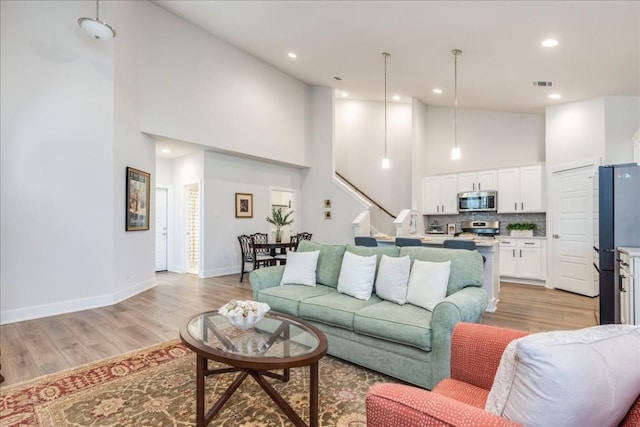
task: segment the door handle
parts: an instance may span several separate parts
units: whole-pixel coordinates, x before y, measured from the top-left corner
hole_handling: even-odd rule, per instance
[[[514,202],[514,210],[517,210],[517,202]]]
[[[551,236],[555,239],[559,239],[560,238],[559,234],[554,234]],[[595,250],[595,247],[594,248]]]
[[[522,251],[520,248],[520,258],[522,258]]]
[[[512,255],[515,259],[516,254],[515,253],[515,249],[513,249],[512,251]]]
[[[521,210],[524,210],[523,202],[521,202]]]
[[[478,183],[478,190],[481,190],[481,183]]]
[[[473,183],[473,190],[475,190],[475,183]]]

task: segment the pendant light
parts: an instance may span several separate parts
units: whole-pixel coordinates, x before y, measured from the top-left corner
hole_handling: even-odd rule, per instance
[[[99,20],[99,9],[98,0],[96,0],[96,17],[95,19],[83,17],[78,19],[78,25],[86,32],[92,37],[99,40],[104,40],[113,38],[116,34],[115,30],[111,26],[104,22]]]
[[[382,160],[382,169],[389,169],[390,165],[389,159],[387,155],[387,58],[391,55],[384,51],[382,54],[384,58],[384,157]]]
[[[463,52],[459,49],[455,49],[451,51],[454,56],[454,146],[451,152],[451,159],[456,160],[461,159],[461,151],[457,144],[457,111],[458,107],[457,96],[457,62],[458,56]]]

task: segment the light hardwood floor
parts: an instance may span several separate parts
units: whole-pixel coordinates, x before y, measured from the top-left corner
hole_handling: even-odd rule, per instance
[[[251,290],[248,277],[240,284],[238,274],[202,280],[190,275],[170,273],[158,273],[156,287],[112,306],[4,325],[0,327],[0,360],[5,381],[2,387],[43,375],[78,366],[172,339],[178,338],[179,326],[190,316],[199,312],[216,309],[231,299],[251,299]],[[535,332],[562,329],[576,329],[597,324],[598,300],[560,291],[531,286],[502,283],[497,313],[485,313],[483,323]]]

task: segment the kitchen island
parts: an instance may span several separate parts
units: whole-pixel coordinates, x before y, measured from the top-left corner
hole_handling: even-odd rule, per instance
[[[491,312],[495,312],[497,308],[497,304],[499,300],[500,283],[499,270],[499,243],[496,239],[479,238],[472,239],[464,237],[455,237],[444,235],[417,235],[405,237],[420,238],[423,246],[430,247],[442,247],[445,240],[470,240],[474,241],[478,252],[485,257],[484,272],[484,281],[483,288],[487,293],[489,301],[486,311]],[[379,246],[388,245],[395,245],[395,237],[391,236],[375,236]]]

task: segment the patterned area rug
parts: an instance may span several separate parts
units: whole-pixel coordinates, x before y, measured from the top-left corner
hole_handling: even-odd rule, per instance
[[[44,427],[77,426],[195,426],[195,355],[177,340],[71,370],[49,375],[19,384],[2,388],[0,396],[0,425],[8,427],[17,426],[40,426]],[[366,423],[365,414],[365,395],[370,386],[376,383],[393,380],[383,375],[327,356],[320,361],[320,387],[319,392],[320,426],[364,427]],[[209,425],[230,427],[269,426],[291,426],[291,422],[251,378],[248,377]],[[292,369],[290,382],[270,381],[301,417],[308,421],[308,371],[307,367]],[[227,388],[237,374],[222,374],[207,378],[207,406],[211,406]]]

